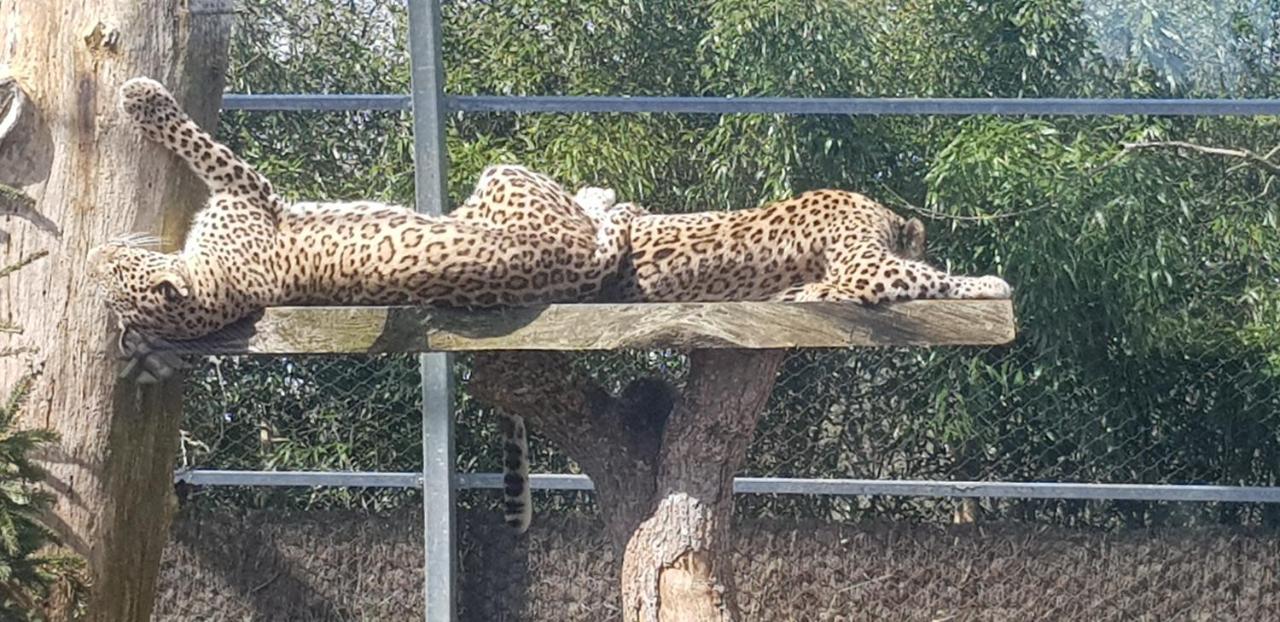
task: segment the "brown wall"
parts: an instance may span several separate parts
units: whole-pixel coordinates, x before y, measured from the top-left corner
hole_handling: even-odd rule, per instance
[[[977,528],[895,524],[844,524],[753,521],[739,525],[735,559],[739,601],[746,620],[1068,620],[1280,620],[1280,532],[1241,529],[1187,528],[1102,533],[1074,529],[988,524]],[[164,562],[155,619],[159,621],[225,620],[409,620],[421,618],[421,538],[417,514],[374,516],[356,513],[255,514],[239,516],[224,514],[185,515],[176,522]],[[544,515],[518,544],[490,513],[461,515],[462,620],[478,621],[527,620],[605,622],[616,619],[613,557],[597,524],[584,516]]]

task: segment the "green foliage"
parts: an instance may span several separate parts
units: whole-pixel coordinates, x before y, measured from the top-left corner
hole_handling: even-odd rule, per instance
[[[819,186],[858,190],[929,219],[930,255],[956,272],[1004,274],[1015,286],[1020,338],[1007,349],[799,353],[787,363],[750,457],[751,474],[1275,485],[1280,478],[1280,218],[1273,175],[1233,160],[1165,151],[1120,152],[1122,141],[1174,139],[1268,153],[1276,143],[1277,120],[1264,118],[1067,118],[497,114],[453,115],[448,130],[451,199],[459,202],[488,163],[519,162],[552,174],[569,186],[599,182],[658,212],[744,208]],[[743,1],[456,0],[442,5],[448,92],[456,94],[1027,97],[1275,97],[1280,95],[1280,13],[1273,2],[1101,2],[1074,0]],[[230,362],[193,384],[188,436],[212,448],[187,463],[250,468],[417,469],[416,368],[410,358],[377,360]],[[387,0],[247,0],[233,50],[232,90],[239,92],[409,92],[403,3]],[[407,114],[381,113],[224,115],[221,133],[295,197],[412,199],[412,132]],[[858,500],[750,498],[739,504],[749,513],[938,515],[937,504],[903,499]],[[465,395],[466,358],[459,359],[459,456],[467,469],[497,469],[497,443],[484,410]],[[1078,504],[1047,502],[1008,509],[1010,516],[1107,524],[1153,521],[1121,503],[1091,509]],[[613,384],[640,370],[680,377],[684,360],[671,353],[583,357],[579,364]],[[304,504],[371,503],[371,493],[312,491]],[[543,453],[539,469],[572,468],[560,458]],[[272,428],[272,443],[259,443],[261,423]],[[1224,510],[1224,522],[1248,519]],[[404,502],[389,494],[376,503]]]
[[[86,595],[81,573],[84,561],[73,555],[50,551],[61,543],[58,536],[44,521],[55,498],[41,487],[46,473],[33,459],[32,455],[57,439],[57,435],[48,429],[20,429],[18,417],[36,378],[34,373],[20,378],[0,406],[0,620],[35,621],[44,619],[43,606],[52,598],[65,605],[72,618],[78,618]],[[0,271],[0,277],[8,275],[48,253],[40,252]],[[0,357],[15,355],[19,352],[0,351]]]
[[[30,457],[33,452],[56,440],[56,434],[47,430],[17,430],[16,416],[29,391],[33,375],[22,379],[10,393],[7,403],[0,407],[0,616],[15,620],[43,620],[39,605],[58,588],[69,588],[74,592],[82,590],[77,575],[83,564],[74,556],[47,552],[46,547],[59,544],[58,536],[46,526],[43,518],[54,498],[40,487],[45,473]]]

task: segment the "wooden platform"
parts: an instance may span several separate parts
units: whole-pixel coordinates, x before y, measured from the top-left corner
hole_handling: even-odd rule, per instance
[[[171,344],[174,351],[191,354],[316,354],[509,350],[601,350],[671,348],[735,348],[752,349],[893,346],[1000,345],[1014,340],[1015,328],[1012,305],[1008,300],[986,301],[915,301],[875,306],[826,302],[792,303],[758,302],[629,304],[564,304],[495,311],[471,311],[408,307],[280,307],[268,309],[260,319],[231,328],[212,339]]]

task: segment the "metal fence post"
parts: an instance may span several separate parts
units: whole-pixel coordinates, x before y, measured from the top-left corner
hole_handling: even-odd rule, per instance
[[[441,353],[429,353],[420,357],[423,429],[424,610],[426,622],[452,622],[456,617],[456,561],[455,498],[453,480],[455,465],[452,410],[453,396],[452,357]],[[442,214],[447,200],[447,153],[445,143],[446,112],[443,91],[445,78],[441,46],[441,14],[438,0],[410,0],[408,4],[414,135],[416,210],[430,214]]]

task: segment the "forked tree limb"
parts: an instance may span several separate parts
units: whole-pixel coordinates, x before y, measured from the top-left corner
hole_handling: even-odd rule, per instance
[[[732,481],[739,469],[785,353],[780,350],[695,350],[690,356],[690,374],[683,394],[666,396],[642,379],[615,398],[588,377],[571,369],[567,354],[547,352],[478,353],[469,390],[479,400],[521,417],[576,461],[593,480],[601,513],[615,549],[623,559],[621,582],[624,620],[654,622],[662,620],[724,621],[737,619],[726,552],[732,509]],[[672,411],[664,423],[663,410]]]
[[[648,442],[642,432],[626,425],[627,421],[654,418],[645,408],[660,408],[661,404],[630,403],[613,396],[596,382],[573,369],[569,355],[561,352],[532,351],[528,352],[486,352],[475,355],[473,375],[467,389],[478,400],[524,418],[527,424],[569,456],[592,478],[596,491],[597,503],[617,551],[620,555],[635,526],[647,516],[656,483],[657,461],[657,442]]]

